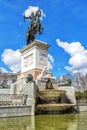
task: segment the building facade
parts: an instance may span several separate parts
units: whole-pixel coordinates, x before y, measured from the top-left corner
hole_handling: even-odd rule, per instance
[[[10,87],[11,84],[15,82],[16,82],[17,78],[17,74],[9,73],[1,73],[0,71],[0,88]]]

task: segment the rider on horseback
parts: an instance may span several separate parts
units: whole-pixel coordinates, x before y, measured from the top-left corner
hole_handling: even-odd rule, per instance
[[[29,16],[30,20],[30,24],[29,29],[31,29],[32,31],[35,19],[34,12],[32,12],[30,18]]]
[[[35,15],[33,11],[30,16],[31,17],[27,17],[30,19],[30,24],[26,33],[27,38],[26,36],[27,40],[27,44],[28,44],[32,41],[34,40],[35,36],[36,33],[39,32],[39,34],[42,34],[43,29],[40,22],[41,12],[42,11],[38,10],[37,11]],[[26,17],[25,16],[25,18],[26,18]]]

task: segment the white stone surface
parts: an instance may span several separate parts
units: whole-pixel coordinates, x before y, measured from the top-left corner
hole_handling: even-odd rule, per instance
[[[36,98],[36,94],[37,88],[34,83],[30,82],[31,83],[26,84],[24,88],[23,89],[23,94],[28,95],[27,100],[27,105],[31,106],[31,115],[35,115],[35,106]]]
[[[70,86],[66,86],[66,88],[64,85],[63,87],[59,87],[60,90],[65,90],[66,92],[67,97],[68,97],[71,102],[72,103],[76,105],[75,92],[74,87]]]
[[[20,49],[21,55],[21,73],[31,70],[36,68],[39,69],[47,68],[48,66],[48,46],[49,48],[48,44],[43,43],[39,41],[34,41],[34,42],[30,44],[21,50]]]
[[[27,106],[31,106],[31,115],[35,115],[35,107],[36,97],[37,85],[36,87],[35,83],[31,82],[26,84],[25,79],[23,79],[19,81],[11,86],[11,88],[10,93],[13,94],[20,94],[27,95],[26,100],[26,104]],[[14,98],[13,100],[12,98],[12,104],[19,104],[20,105],[22,101],[23,100],[19,99],[18,100]]]
[[[1,106],[0,109],[0,117],[13,117],[17,116],[15,117],[20,116],[26,116],[31,115],[31,108],[32,110],[31,106],[4,106],[6,107]]]
[[[10,94],[10,88],[6,89],[0,89],[0,94]]]
[[[79,110],[80,112],[85,111],[87,111],[87,106],[79,106]]]

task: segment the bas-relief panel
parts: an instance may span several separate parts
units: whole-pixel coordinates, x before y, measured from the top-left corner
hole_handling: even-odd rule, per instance
[[[24,67],[27,67],[33,64],[33,54],[30,54],[30,55],[24,58]]]
[[[39,65],[43,66],[47,66],[47,52],[46,54],[43,50],[43,52],[39,52]]]

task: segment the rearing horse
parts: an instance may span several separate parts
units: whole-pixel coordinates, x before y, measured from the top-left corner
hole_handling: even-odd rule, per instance
[[[30,17],[28,17],[30,20],[30,26],[29,26],[27,31],[26,34],[26,41],[27,45],[32,42],[35,38],[35,36],[39,31],[39,34],[42,34],[43,28],[40,22],[41,12],[42,11],[38,10],[37,11],[35,15],[33,11]],[[25,16],[24,18],[26,18]]]
[[[27,45],[33,41],[34,41],[35,37],[35,36],[37,33],[42,34],[43,29],[41,25],[42,24],[38,24],[38,22],[34,27],[29,29],[29,27],[26,33],[26,41]]]

